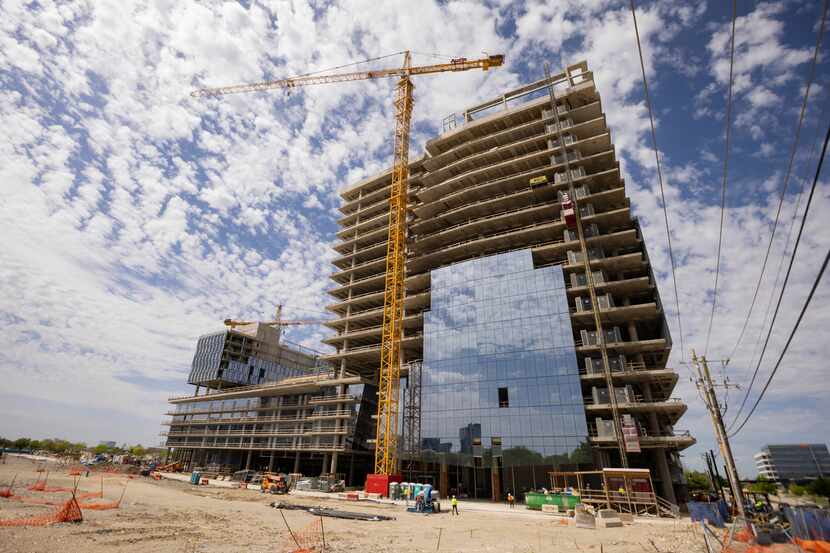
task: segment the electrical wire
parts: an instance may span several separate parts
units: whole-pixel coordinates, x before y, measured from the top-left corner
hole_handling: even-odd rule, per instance
[[[676,265],[672,247],[671,236],[663,179],[652,109],[648,87],[640,38],[637,22],[635,0],[630,0],[631,9],[642,74],[645,99],[649,115],[651,131],[652,144],[655,156],[666,233],[669,257],[670,257],[676,305],[678,329],[680,336],[682,361],[685,362],[685,346],[682,323],[676,272]]]
[[[780,217],[780,213],[789,180],[809,97],[810,90],[815,77],[816,67],[825,29],[828,4],[828,0],[824,0],[822,10],[822,16],[810,71],[808,77],[807,84],[796,130],[796,134],[789,160],[787,173],[781,191],[778,208],[766,254],[763,262],[761,278],[766,266],[777,226]],[[800,229],[790,260],[789,266],[784,281],[763,346],[752,376],[750,383],[745,392],[744,398],[732,426],[736,423],[750,394],[765,354],[787,282],[798,245],[798,239],[802,230]],[[809,199],[802,221],[802,229],[809,205]],[[760,277],[756,287],[755,296],[762,282]],[[822,157],[819,161],[819,168],[823,159],[824,154],[822,150]],[[812,189],[810,196],[812,199]]]
[[[732,0],[732,12],[731,35],[729,81],[725,128],[725,146],[721,198],[720,220],[714,284],[712,304],[703,356],[707,356],[716,309],[722,247],[728,177],[728,171],[731,141],[731,121],[733,90],[733,78],[735,43],[736,7],[736,0]]]
[[[793,232],[796,226],[796,222],[804,195],[805,182],[809,179],[800,179],[801,182],[784,244],[776,272],[776,276],[773,282],[762,322],[750,359],[749,367],[755,366],[765,329],[767,325],[774,300],[782,274],[784,262],[787,258],[787,251],[789,251]],[[807,167],[812,167],[817,160],[818,146],[821,141],[821,123],[816,124],[816,131]],[[744,397],[738,410],[729,426],[730,431],[734,428],[747,402],[749,396],[747,392]],[[754,371],[747,389],[751,390],[757,377],[758,372]],[[825,111],[819,119],[824,120]]]
[[[789,182],[797,149],[810,91],[815,75],[818,54],[823,37],[825,27],[828,2],[824,0],[823,5],[821,23],[813,58],[811,70],[808,79],[793,143],[791,147],[787,170],[784,178],[779,196],[779,202],[769,241],[762,264],[761,271],[753,295],[747,315],[738,338],[727,359],[731,359],[735,354],[743,338],[752,314],[766,269],[778,224],[784,199]]]
[[[808,308],[830,260],[830,250],[829,248],[823,262],[804,304],[784,346],[784,347],[763,388],[747,416],[737,429],[728,436],[732,438],[740,432],[751,418],[763,398],[776,374],[787,351],[797,331],[805,313]],[[787,272],[772,322],[770,326],[771,331],[777,314],[796,255],[798,247],[807,218],[812,199],[820,176],[830,136],[830,125],[828,125],[827,131],[824,141],[821,154],[805,209]]]

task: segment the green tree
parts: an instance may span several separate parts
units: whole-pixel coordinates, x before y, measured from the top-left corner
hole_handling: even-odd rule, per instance
[[[819,478],[811,483],[807,486],[807,490],[813,495],[826,497],[830,497],[830,479],[823,478]]]
[[[31,440],[28,438],[19,438],[12,443],[13,447],[17,449],[27,449],[29,448],[31,444]]]
[[[111,448],[108,446],[104,444],[100,444],[95,447],[93,451],[97,455],[108,453],[110,452]]]
[[[775,494],[777,491],[777,487],[774,483],[769,481],[765,476],[759,475],[755,483],[750,486],[750,490],[756,493],[760,493]]]
[[[791,483],[788,490],[791,495],[797,496],[801,496],[805,495],[808,491],[806,487],[795,483]]]
[[[134,456],[137,457],[143,457],[146,453],[146,449],[140,444],[137,445],[129,448],[129,453]]]
[[[703,472],[692,470],[686,470],[685,475],[690,490],[694,490],[707,491],[711,490],[711,484],[707,475]]]

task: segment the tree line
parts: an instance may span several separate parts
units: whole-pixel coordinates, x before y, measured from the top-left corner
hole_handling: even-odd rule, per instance
[[[148,449],[139,444],[131,446],[124,444],[120,446],[111,446],[102,444],[92,447],[83,442],[71,442],[67,440],[57,438],[40,440],[28,438],[20,438],[12,440],[0,437],[0,448],[35,451],[46,451],[53,454],[64,455],[79,455],[86,452],[92,452],[96,454],[130,454],[137,457],[141,457],[147,453]]]

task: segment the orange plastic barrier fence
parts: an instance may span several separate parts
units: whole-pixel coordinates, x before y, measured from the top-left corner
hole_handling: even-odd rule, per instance
[[[11,500],[29,504],[50,505],[61,505],[64,503],[61,501],[56,501],[45,499],[33,497],[19,496],[15,496],[10,498]]]
[[[103,510],[118,509],[120,506],[120,501],[113,501],[115,502],[99,503],[81,503],[79,504],[82,509],[89,510]]]
[[[44,526],[57,523],[72,522],[81,522],[83,519],[81,508],[73,496],[59,508],[50,513],[41,516],[15,519],[0,520],[0,527],[33,526]]]
[[[291,546],[290,553],[317,553],[322,551],[323,547],[323,532],[322,519],[318,518],[300,530],[294,533],[291,537]]]
[[[815,553],[830,553],[830,542],[825,541],[811,540],[804,540],[797,538],[795,538],[796,543],[803,549],[808,552]]]

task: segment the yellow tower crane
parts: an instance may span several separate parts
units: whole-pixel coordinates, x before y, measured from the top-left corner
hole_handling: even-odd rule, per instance
[[[291,90],[295,87],[372,79],[398,77],[394,97],[395,115],[394,154],[389,201],[389,213],[381,351],[378,375],[378,411],[376,421],[376,432],[374,474],[392,475],[397,473],[397,424],[399,409],[400,355],[403,319],[405,263],[407,193],[409,174],[409,152],[410,130],[414,86],[410,76],[478,69],[486,70],[503,65],[504,55],[495,55],[473,60],[458,58],[448,63],[412,67],[410,51],[404,51],[404,64],[400,68],[322,75],[308,75],[262,82],[196,90],[190,94],[194,97],[209,97],[277,89]]]

